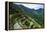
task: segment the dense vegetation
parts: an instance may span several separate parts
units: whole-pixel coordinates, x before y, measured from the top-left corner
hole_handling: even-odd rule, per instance
[[[10,18],[9,23],[9,29],[14,29],[14,27],[13,27],[15,23],[17,23],[18,21],[18,24],[23,28],[21,29],[29,28],[33,29],[34,28],[43,28],[44,26],[44,9],[42,8],[36,9],[38,10],[28,8],[22,5],[13,4],[12,2],[10,3],[9,4],[9,20]],[[16,21],[16,19],[17,19],[17,20]],[[20,23],[21,23],[21,24],[20,25]],[[16,27],[16,29],[17,29],[17,28]]]

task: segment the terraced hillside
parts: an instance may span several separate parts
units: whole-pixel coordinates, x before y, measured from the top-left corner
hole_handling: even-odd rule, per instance
[[[34,29],[34,28],[43,28],[44,27],[44,15],[43,15],[44,14],[43,11],[45,10],[41,8],[40,9],[36,10],[35,9],[30,9],[22,5],[17,5],[17,4],[10,3],[10,7],[9,8],[11,9],[9,10],[9,29]],[[41,10],[41,11],[40,10]],[[39,11],[40,11],[40,12]]]

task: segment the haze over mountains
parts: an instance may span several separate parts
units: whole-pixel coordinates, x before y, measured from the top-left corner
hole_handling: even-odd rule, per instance
[[[37,10],[37,9],[42,8],[43,8],[43,4],[29,4],[19,3],[15,3],[13,4],[22,5],[29,8]]]
[[[15,4],[13,8],[15,10],[19,8],[21,10],[26,13],[30,13],[34,14],[43,13],[43,10],[45,9],[41,8],[40,8],[36,10],[37,9],[33,9],[23,6],[25,5],[19,5]]]

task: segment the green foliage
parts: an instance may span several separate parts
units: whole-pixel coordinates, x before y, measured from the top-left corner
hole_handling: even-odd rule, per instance
[[[10,10],[9,10],[9,14],[13,16],[10,18],[10,27],[12,27],[13,28],[13,26],[16,22],[19,22],[18,20],[21,19],[21,21],[20,22],[22,23],[20,25],[22,24],[23,26],[22,28],[24,27],[24,25],[27,26],[28,29],[30,25],[30,22],[33,22],[34,24],[32,24],[30,28],[39,28],[39,26],[42,26],[40,28],[44,27],[44,15],[43,15],[43,11],[42,12],[38,12],[36,14],[35,13],[33,14],[33,12],[32,13],[28,13],[24,11],[20,7],[13,8],[14,7],[14,4],[12,3],[10,4]],[[26,19],[28,19],[28,21],[25,21]],[[35,20],[35,22],[34,21],[32,21],[32,19]],[[25,21],[24,25],[22,24]],[[31,10],[36,12],[35,10]],[[29,16],[29,18],[26,15],[28,15]],[[13,6],[11,6],[13,4]],[[22,16],[23,14],[24,16]],[[25,19],[23,19],[25,17]],[[18,19],[16,20],[16,18]],[[31,18],[30,20],[29,18]],[[35,27],[32,26],[35,26]],[[29,22],[29,21],[31,21]],[[35,24],[35,25],[34,24]],[[11,25],[12,25],[12,26]],[[38,26],[38,27],[37,27]],[[10,28],[11,29],[11,28]]]

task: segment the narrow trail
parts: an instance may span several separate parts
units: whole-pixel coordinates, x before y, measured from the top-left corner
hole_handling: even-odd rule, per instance
[[[34,24],[34,26],[41,27],[41,25],[39,24],[33,19],[31,17],[27,16],[29,18],[24,20],[23,22],[21,20],[23,20],[22,18],[19,18],[19,19],[18,18],[16,20],[18,24],[17,26],[16,24],[14,25],[14,29],[17,29],[15,27],[17,27],[19,29],[20,28],[20,29],[23,29],[23,28],[31,28],[32,25]],[[26,26],[26,25],[23,25],[26,21],[30,23],[29,27]],[[18,19],[18,20],[17,20]],[[31,21],[30,20],[31,20]],[[21,27],[21,28],[20,27]]]

